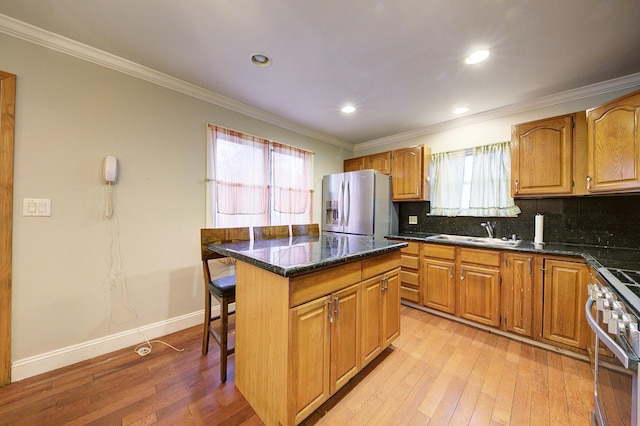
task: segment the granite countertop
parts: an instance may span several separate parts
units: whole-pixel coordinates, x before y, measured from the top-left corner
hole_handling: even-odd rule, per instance
[[[461,241],[448,241],[431,239],[441,234],[429,233],[400,233],[386,236],[389,238],[410,241],[426,242],[436,244],[456,245],[477,248],[496,249],[506,251],[515,251],[539,254],[569,256],[584,258],[588,264],[596,269],[605,268],[615,268],[635,270],[640,270],[640,249],[630,248],[621,248],[554,243],[535,244],[531,241],[522,240],[515,246],[492,245],[488,244],[484,245]]]
[[[266,240],[250,241],[208,245],[209,249],[223,255],[237,259],[285,277],[291,277],[304,274],[400,249],[407,246],[407,243],[364,236],[341,234],[324,233],[318,236],[305,236]]]

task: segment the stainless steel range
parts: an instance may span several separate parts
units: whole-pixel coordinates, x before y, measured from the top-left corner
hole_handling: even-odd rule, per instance
[[[638,417],[638,365],[640,350],[639,312],[640,304],[640,272],[631,270],[599,268],[597,272],[600,276],[592,276],[589,285],[589,298],[585,307],[587,320],[595,335],[594,343],[590,355],[594,371],[594,394],[595,400],[594,425],[640,425]]]

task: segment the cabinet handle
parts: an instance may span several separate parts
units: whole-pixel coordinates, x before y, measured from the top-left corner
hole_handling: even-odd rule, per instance
[[[519,191],[519,181],[517,178],[515,181],[515,193],[518,193]]]
[[[328,318],[330,323],[333,323],[333,311],[332,302],[334,302],[330,299],[328,302],[329,307],[329,311]]]
[[[532,270],[532,260],[530,257],[528,260],[528,273],[531,274]]]
[[[338,320],[339,308],[339,299],[340,298],[336,297],[334,299],[334,306],[335,320]]]
[[[464,280],[464,276],[465,272],[463,267],[461,270],[461,275],[460,279],[463,280]]]
[[[454,267],[452,266],[448,269],[450,269],[450,278],[454,278]]]
[[[591,190],[591,177],[589,176],[586,177],[587,183],[587,190]]]
[[[505,257],[505,266],[508,267],[509,265],[508,257]]]

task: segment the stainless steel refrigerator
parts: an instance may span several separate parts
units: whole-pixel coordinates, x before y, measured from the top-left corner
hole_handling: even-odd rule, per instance
[[[348,172],[329,175],[323,177],[323,222],[322,226],[323,232],[327,232],[373,236],[377,238],[383,238],[391,233],[397,232],[397,214],[391,201],[391,181],[389,176],[370,170]]]

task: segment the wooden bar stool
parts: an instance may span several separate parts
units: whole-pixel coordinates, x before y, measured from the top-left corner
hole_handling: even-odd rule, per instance
[[[220,348],[220,376],[221,382],[226,382],[227,374],[227,357],[235,352],[235,348],[228,348],[228,330],[229,304],[235,302],[236,278],[235,274],[212,280],[209,265],[209,259],[226,259],[222,256],[208,249],[208,244],[217,244],[250,240],[250,229],[246,228],[207,228],[201,229],[201,248],[203,267],[205,290],[204,328],[202,354],[208,354],[209,338],[211,333]],[[212,317],[211,296],[215,297],[220,305],[220,329],[218,333],[212,323],[217,317]]]
[[[306,235],[312,236],[319,235],[319,224],[298,224],[291,226],[292,230],[292,236],[308,236]]]
[[[274,226],[265,226],[253,227],[253,233],[255,241],[260,240],[275,239],[282,238],[289,238],[289,225],[276,225]]]

